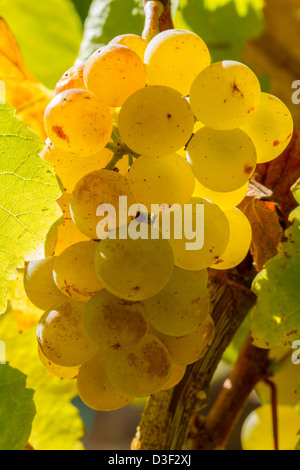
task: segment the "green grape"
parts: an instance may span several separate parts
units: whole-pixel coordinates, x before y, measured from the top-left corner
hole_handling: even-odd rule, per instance
[[[223,211],[228,211],[239,205],[246,196],[248,191],[249,185],[248,180],[245,185],[238,189],[234,191],[226,192],[220,192],[209,189],[204,186],[197,180],[195,180],[195,189],[192,197],[198,197],[206,199],[212,202],[218,206]]]
[[[247,134],[239,129],[224,131],[220,131],[206,127],[202,127],[192,138],[187,148],[188,160],[190,161],[196,177],[201,184],[213,191],[226,192],[230,192],[238,190],[247,183],[254,171],[256,166],[257,158],[255,146]]]
[[[90,361],[82,365],[79,372],[77,380],[77,385],[78,393],[81,399],[89,408],[100,411],[110,411],[122,408],[131,402],[134,399],[121,393],[113,387],[108,378],[105,369],[106,352],[100,350]]]
[[[172,367],[170,358],[166,348],[159,339],[149,333],[141,339],[137,344],[130,348],[122,350],[110,350],[107,355],[106,368],[107,375],[113,386],[121,392],[133,397],[145,397],[157,392],[166,384],[170,377]]]
[[[40,309],[45,311],[49,309],[54,305],[58,304],[65,301],[65,297],[55,284],[53,276],[53,267],[56,260],[55,256],[50,258],[30,261],[25,268],[24,277],[24,288],[27,296],[34,305]]]
[[[187,335],[177,337],[163,334],[153,328],[150,332],[160,339],[167,349],[173,362],[178,365],[188,365],[196,362],[204,356],[212,343],[215,333],[215,326],[211,317],[207,316],[203,322],[192,332]]]
[[[147,45],[148,44],[146,40],[139,36],[134,34],[124,34],[116,37],[112,40],[110,41],[108,45],[117,44],[125,46],[129,48],[139,55],[139,56],[143,62],[144,60],[144,56]]]
[[[185,98],[178,92],[172,88],[160,86],[150,86],[136,92],[126,101],[121,109],[118,122],[120,135],[128,147],[139,154],[150,156],[161,156],[174,153],[187,143],[192,134],[194,125],[194,117],[189,104]]]
[[[135,199],[146,206],[150,214],[156,212],[151,206],[155,204],[159,205],[163,204],[172,205],[176,203],[183,204],[189,200],[193,193],[195,182],[194,174],[191,167],[187,161],[178,154],[167,155],[169,156],[157,157],[146,157],[142,156],[135,160],[129,171],[128,180]]]
[[[166,384],[162,387],[161,391],[169,390],[170,389],[174,387],[181,381],[185,374],[186,370],[186,366],[184,365],[178,365],[174,364],[172,367],[171,375],[169,379]]]
[[[202,285],[207,286],[208,282],[208,270],[206,269],[198,271],[192,271],[192,273],[200,278]]]
[[[86,89],[83,77],[84,67],[84,63],[79,65],[75,65],[68,70],[62,77],[56,85],[54,93],[55,96],[64,91],[72,89],[77,89],[86,90]]]
[[[278,157],[286,148],[291,140],[294,130],[293,118],[287,106],[280,100],[274,96],[266,93],[262,93],[260,103],[256,112],[246,124],[242,128],[249,136],[253,141],[256,147],[258,163],[262,163],[270,161]]]
[[[146,66],[147,74],[150,85],[162,85],[171,87],[175,89],[185,96],[188,95],[192,84],[194,80],[201,71],[210,65],[210,56],[208,48],[202,39],[198,36],[190,31],[169,29],[158,34],[151,40],[147,47],[144,59]]]
[[[155,329],[167,335],[174,336],[182,336],[191,333],[206,317],[209,313],[210,299],[206,286],[198,276],[189,271],[186,271],[176,267],[169,282],[165,288],[155,296],[145,301],[145,307],[149,320]]]
[[[173,250],[174,255],[175,265],[183,269],[194,271],[203,270],[213,265],[222,256],[228,245],[230,229],[226,216],[219,207],[207,200],[200,198],[192,198],[188,203],[190,209],[189,213],[185,207],[185,216],[182,216],[183,210],[176,210],[170,215],[171,223],[164,230],[162,218],[158,218],[155,222],[156,227],[161,226],[160,228],[163,234],[168,240]],[[200,220],[198,212],[203,206],[204,212],[204,220]],[[203,232],[204,237],[203,242],[203,246],[199,248],[201,240],[200,234]],[[182,236],[175,235],[175,232],[181,227]],[[193,246],[188,247],[191,243]],[[191,226],[188,229],[187,225]]]
[[[39,358],[41,362],[45,369],[53,375],[61,379],[73,380],[73,379],[77,378],[79,370],[79,367],[66,367],[60,366],[54,363],[47,358],[44,354],[40,347],[38,347],[38,352]]]
[[[140,238],[134,239],[130,238],[124,239],[119,239],[121,233],[117,232],[116,239],[108,238],[100,242],[96,251],[95,264],[97,276],[106,289],[116,296],[126,300],[135,301],[145,300],[155,295],[165,287],[169,281],[173,272],[174,266],[174,259],[172,251],[168,241],[164,239],[155,239],[157,232],[153,230],[150,235],[150,226],[147,224],[141,224],[141,231],[147,233],[148,239]],[[153,238],[149,237],[154,234]]]
[[[271,405],[264,405],[251,413],[244,422],[241,434],[242,448],[247,451],[254,450],[260,451],[265,450],[275,450],[273,433],[272,416],[272,410]],[[294,450],[299,440],[299,436],[297,436],[300,426],[300,416],[298,411],[292,407],[284,406],[277,406],[278,416],[279,444],[279,450],[283,451]]]
[[[66,301],[48,310],[41,318],[37,327],[37,337],[39,346],[44,356],[52,362],[60,366],[67,367],[75,367],[81,365],[91,359],[97,353],[98,347],[88,337],[84,327],[83,316],[86,303],[76,302],[67,299]]]
[[[112,120],[107,106],[99,100],[92,94],[85,90],[73,89],[64,91],[53,98],[47,107],[45,113],[45,127],[48,137],[54,145],[66,152],[71,152],[83,156],[88,156],[93,155],[101,151],[106,145],[111,137],[112,129]]]
[[[148,322],[143,304],[139,302],[130,302],[116,297],[104,289],[91,298],[86,307],[84,317],[85,328],[89,337],[100,347],[104,349],[112,348],[115,349],[133,346],[148,332]]]
[[[250,222],[243,212],[236,208],[225,213],[229,223],[230,229],[230,233],[229,244],[219,260],[212,266],[213,269],[222,270],[232,269],[240,264],[246,257],[251,245],[252,237],[252,230]]]
[[[72,218],[74,222],[80,231],[87,236],[94,239],[98,239],[97,230],[97,225],[106,217],[97,215],[97,210],[100,204],[110,204],[115,208],[117,225],[119,220],[119,196],[127,196],[127,201],[128,207],[136,203],[130,189],[129,183],[125,177],[117,172],[101,169],[89,173],[80,179],[76,185],[71,197],[70,206]],[[115,220],[110,218],[108,214],[108,224],[113,224],[115,229]],[[125,217],[125,223],[134,219],[134,217]]]
[[[137,53],[125,46],[117,44],[110,44],[99,49],[87,60],[84,71],[84,78],[87,89],[109,106],[114,107],[121,107],[126,100],[132,94],[146,85],[146,74],[144,65]]]
[[[94,264],[95,255],[98,243],[94,241],[83,241],[75,244],[65,249],[57,258],[53,267],[53,274],[56,285],[65,295],[76,301],[86,302],[93,296],[103,288],[96,275]]]
[[[200,122],[209,127],[220,130],[231,130],[242,126],[247,122],[258,108],[261,94],[261,90],[259,81],[251,69],[241,63],[232,61],[224,61],[215,63],[203,70],[193,82],[190,92],[190,104],[196,116]]]

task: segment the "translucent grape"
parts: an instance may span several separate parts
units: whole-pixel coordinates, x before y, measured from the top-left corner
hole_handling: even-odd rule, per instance
[[[287,106],[280,100],[274,96],[266,93],[262,93],[260,103],[256,112],[252,117],[242,128],[250,137],[253,141],[257,150],[258,163],[262,163],[270,161],[279,156],[286,148],[291,140],[294,130],[293,118]]]
[[[98,238],[97,233],[97,226],[99,222],[104,219],[104,216],[97,216],[97,209],[100,204],[110,204],[115,208],[117,225],[119,220],[119,196],[127,196],[127,201],[128,207],[136,203],[129,186],[127,179],[122,175],[116,172],[103,169],[101,170],[96,170],[84,176],[76,185],[71,197],[70,206],[73,221],[81,232],[87,236],[94,239]],[[128,223],[135,217],[128,217]],[[126,224],[126,216],[125,221]]]
[[[247,134],[239,129],[224,131],[215,130],[207,127],[202,127],[192,138],[187,148],[188,156],[197,179],[201,184],[213,191],[226,192],[230,192],[238,190],[248,182],[255,169],[257,161],[257,156],[255,147],[252,141]]]
[[[222,270],[232,269],[240,264],[244,259],[249,251],[252,239],[252,230],[250,222],[243,212],[236,208],[225,213],[229,223],[230,229],[230,233],[229,244],[219,260],[212,267],[213,269]]]
[[[42,352],[51,362],[64,367],[75,367],[81,365],[91,359],[97,353],[98,347],[88,337],[84,328],[83,315],[86,304],[69,300],[65,302],[57,305],[44,313],[37,327],[37,339]]]
[[[67,248],[58,256],[54,264],[53,271],[54,279],[57,286],[65,295],[77,301],[86,302],[93,296],[103,288],[96,275],[94,264],[95,255],[98,243],[94,241],[83,241],[75,244]]]
[[[214,338],[215,332],[215,328],[214,323],[211,317],[207,316],[203,323],[198,326],[194,331],[187,335],[177,337],[163,334],[154,329],[150,331],[163,342],[167,349],[173,362],[179,365],[188,365],[196,362],[205,355]]]
[[[101,151],[109,141],[112,131],[112,120],[107,106],[87,91],[76,89],[64,91],[56,96],[49,104],[45,112],[45,126],[48,137],[55,146],[66,152],[71,152],[83,156],[88,156],[93,155]]]
[[[105,365],[106,353],[101,351],[88,362],[82,365],[79,372],[77,380],[77,387],[79,395],[83,402],[90,408],[100,411],[112,411],[124,407],[134,399],[121,393],[113,387],[109,380],[105,371]]]
[[[164,288],[170,280],[174,267],[174,259],[171,247],[167,240],[150,238],[150,229],[147,224],[143,224],[149,237],[148,239],[139,238],[135,239],[129,238],[120,240],[117,232],[116,239],[107,238],[99,243],[96,253],[95,262],[96,272],[100,281],[108,291],[118,297],[132,301],[139,301],[152,297]]]
[[[42,364],[48,372],[49,372],[60,379],[74,380],[73,379],[77,378],[79,370],[79,367],[66,367],[60,366],[50,361],[43,353],[40,347],[38,347],[38,352],[39,358]]]
[[[107,355],[106,370],[109,379],[115,388],[130,396],[139,397],[145,397],[157,392],[166,384],[171,375],[172,366],[168,351],[159,339],[152,335],[148,334],[141,339],[134,347],[121,350],[110,350]]]
[[[86,63],[84,73],[84,78],[87,89],[109,106],[116,107],[122,106],[129,96],[146,85],[146,74],[144,65],[137,53],[125,46],[113,44],[101,48],[89,57]]]
[[[186,99],[175,90],[168,87],[158,86],[150,86],[136,92],[126,101],[121,109],[119,116],[119,131],[122,138],[127,145],[134,151],[140,154],[148,156],[159,156],[171,154],[175,152],[185,145],[191,137],[194,125],[194,116]]]
[[[104,349],[112,348],[116,349],[133,346],[148,332],[148,322],[143,304],[139,302],[130,302],[116,297],[104,289],[90,299],[86,307],[84,317],[85,328],[90,338],[100,347]]]
[[[220,130],[231,130],[242,126],[247,122],[258,108],[261,94],[261,90],[259,81],[251,69],[243,64],[232,61],[224,61],[215,63],[203,70],[193,82],[190,92],[190,104],[196,116],[200,122],[209,127]]]
[[[54,94],[55,96],[60,93],[67,90],[73,89],[77,89],[86,90],[86,88],[83,77],[84,63],[79,65],[75,65],[68,70],[57,83],[55,89]]]
[[[176,203],[183,204],[189,200],[193,193],[195,182],[194,174],[191,167],[187,161],[178,154],[173,154],[162,157],[146,157],[142,156],[135,160],[130,169],[128,180],[135,199],[140,203],[146,205],[149,213],[155,213],[154,209],[150,206],[156,204],[160,205],[163,204],[172,205]]]
[[[197,180],[195,180],[195,189],[192,197],[198,197],[206,199],[210,201],[219,206],[222,211],[228,211],[239,205],[241,201],[245,198],[248,191],[249,185],[248,180],[245,185],[238,189],[234,191],[228,192],[223,192],[213,191],[209,189],[204,186]]]
[[[171,87],[177,90],[184,96],[188,95],[192,84],[197,75],[210,64],[210,56],[208,48],[202,39],[198,36],[190,31],[169,29],[158,34],[150,41],[145,52],[144,61],[146,65],[147,74],[150,85],[162,85]]]
[[[29,262],[25,269],[24,276],[24,288],[27,296],[32,303],[37,307],[45,311],[49,309],[54,305],[58,304],[65,301],[65,297],[55,284],[53,277],[53,268],[56,258],[51,258],[36,260]]]
[[[185,374],[186,370],[186,366],[184,365],[176,365],[176,364],[172,366],[172,370],[171,375],[169,379],[166,384],[162,387],[161,391],[162,391],[168,390],[174,387],[181,381]]]
[[[272,410],[270,405],[266,405],[258,408],[250,414],[244,422],[241,434],[242,448],[247,451],[254,450],[260,451],[265,450],[271,451],[275,450],[274,443],[272,419]],[[278,413],[279,435],[279,451],[295,450],[299,437],[297,435],[300,425],[300,416],[298,411],[292,407],[284,406],[278,406],[277,409]]]
[[[133,34],[124,34],[116,37],[111,41],[110,41],[108,45],[117,44],[125,46],[129,48],[138,54],[142,61],[144,61],[144,56],[147,45],[147,41],[141,37],[137,35]]]
[[[145,307],[149,320],[155,329],[167,335],[174,336],[182,336],[191,333],[206,317],[209,313],[210,299],[207,289],[206,284],[202,283],[201,278],[189,271],[186,271],[179,268],[175,268],[171,278],[166,287],[159,293],[155,296],[145,301]]]

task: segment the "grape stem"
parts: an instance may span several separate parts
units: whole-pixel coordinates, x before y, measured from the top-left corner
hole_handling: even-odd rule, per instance
[[[171,0],[143,0],[145,15],[145,25],[143,33],[143,38],[149,41],[154,37],[160,32],[170,29],[174,29],[171,13]]]
[[[265,379],[265,383],[269,386],[271,393],[272,418],[273,431],[274,443],[274,450],[277,451],[279,450],[279,436],[278,425],[277,396],[277,388],[275,384],[275,383],[268,379]]]
[[[113,155],[111,159],[107,165],[106,165],[105,169],[112,170],[115,168],[117,163],[126,155],[129,159],[129,168],[133,162],[133,158],[138,158],[140,155],[132,151],[122,140],[120,136],[117,128],[114,128],[112,133],[111,140],[106,146],[106,148],[112,151]]]

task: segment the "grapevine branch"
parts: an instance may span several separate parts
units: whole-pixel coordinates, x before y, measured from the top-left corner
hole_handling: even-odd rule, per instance
[[[145,27],[143,33],[143,38],[149,41],[160,32],[170,29],[174,28],[171,13],[171,0],[143,0],[144,7],[145,13]]]

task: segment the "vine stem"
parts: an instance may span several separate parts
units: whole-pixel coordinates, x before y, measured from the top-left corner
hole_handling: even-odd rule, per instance
[[[160,32],[170,29],[174,29],[171,13],[171,0],[143,0],[145,15],[145,25],[143,33],[143,38],[147,40],[148,42]]]

